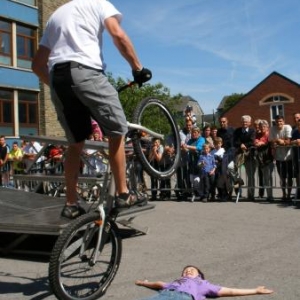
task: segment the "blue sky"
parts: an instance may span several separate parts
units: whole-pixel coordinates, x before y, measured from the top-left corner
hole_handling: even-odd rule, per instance
[[[123,14],[122,25],[134,43],[137,52],[144,66],[152,70],[153,74],[152,84],[160,82],[170,89],[171,95],[179,93],[190,96],[199,102],[200,106],[206,114],[212,113],[217,107],[224,96],[234,93],[246,93],[271,73],[276,71],[294,81],[300,83],[300,42],[299,38],[300,26],[300,0],[159,0],[155,1],[143,0],[110,0]],[[131,78],[131,72],[128,65],[119,54],[107,37],[104,43],[104,54],[108,72],[112,72],[114,77]]]

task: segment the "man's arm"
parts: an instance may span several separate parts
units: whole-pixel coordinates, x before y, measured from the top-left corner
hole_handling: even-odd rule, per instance
[[[48,64],[48,60],[51,50],[41,45],[40,46],[33,59],[32,65],[32,69],[34,73],[38,76],[43,83],[49,85],[50,81],[49,77]]]
[[[138,58],[133,45],[131,41],[125,32],[121,27],[117,18],[113,16],[108,18],[105,21],[105,26],[107,30],[111,36],[115,45],[121,54],[127,61],[133,70],[141,70],[142,68],[143,67]]]
[[[248,149],[253,146],[254,146],[255,136],[256,138],[256,133],[254,129],[250,128],[249,129],[249,140],[246,144],[245,142],[245,145]]]
[[[240,138],[241,130],[242,129],[238,128],[234,130],[233,135],[233,147],[236,147],[234,148],[239,149],[241,144]]]

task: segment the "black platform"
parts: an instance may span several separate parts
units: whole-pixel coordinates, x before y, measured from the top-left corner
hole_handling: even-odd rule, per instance
[[[0,232],[24,233],[29,234],[59,235],[71,220],[59,216],[64,205],[65,199],[61,198],[50,197],[46,195],[4,188],[0,188]],[[127,218],[133,219],[135,215],[154,208],[154,204],[148,204],[141,207],[134,207],[120,212],[117,221],[122,224],[129,224],[128,221],[124,222],[123,220]]]
[[[60,216],[60,214],[65,202],[65,198],[52,197],[37,193],[21,191],[13,189],[0,188],[0,236],[1,241],[5,240],[4,235],[13,235],[12,239],[9,239],[9,244],[4,246],[5,253],[12,249],[30,236],[52,236],[56,237],[60,235],[63,230],[71,221]],[[136,216],[155,207],[153,204],[148,204],[142,207],[133,207],[118,213],[117,222],[125,227],[144,234],[148,232],[148,227],[138,225],[133,222]],[[21,136],[25,140],[41,141],[44,145],[41,151],[37,154],[34,163],[41,156],[45,148],[51,143],[64,145],[68,144],[65,138],[32,136]],[[29,174],[15,175],[13,179],[40,181],[45,181],[64,182],[64,176],[60,176]],[[102,142],[94,142],[86,141],[85,146],[90,149],[101,150],[105,152],[108,148],[108,143]],[[79,177],[79,182],[95,184],[94,183],[101,180],[101,178],[91,177]],[[0,251],[4,252],[0,242]],[[132,150],[132,147],[127,147],[128,150]]]

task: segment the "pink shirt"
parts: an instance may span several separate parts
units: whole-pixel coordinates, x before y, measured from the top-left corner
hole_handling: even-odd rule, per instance
[[[263,134],[261,133],[257,134],[255,139],[254,144],[255,146],[258,142],[262,143],[261,142],[265,144],[267,144],[269,140],[269,132],[267,132]]]

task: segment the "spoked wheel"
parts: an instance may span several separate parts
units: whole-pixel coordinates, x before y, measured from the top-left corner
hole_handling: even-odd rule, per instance
[[[58,239],[54,247],[50,258],[49,269],[49,276],[50,286],[56,297],[61,300],[71,300],[82,299],[89,300],[96,299],[102,296],[116,275],[120,263],[122,248],[117,226],[114,222],[107,222],[103,231],[103,238],[105,242],[100,244],[100,249],[96,249],[97,240],[99,231],[99,213],[93,212],[80,217],[69,225]],[[97,251],[97,261],[92,261]]]
[[[138,132],[140,138],[134,139],[133,137],[133,145],[135,152],[138,156],[146,172],[151,176],[162,178],[170,177],[176,170],[180,160],[180,139],[177,125],[170,111],[161,100],[153,98],[145,98],[139,103],[134,112],[133,119],[133,123],[144,126],[154,132],[161,135],[159,139],[161,144],[164,148],[164,153],[163,158],[158,164],[151,159],[150,153],[153,139],[158,138],[153,135],[142,132]]]

